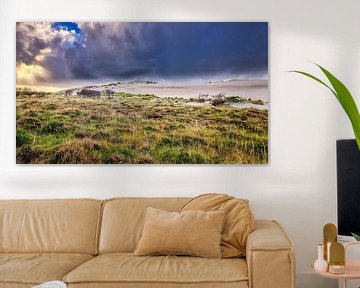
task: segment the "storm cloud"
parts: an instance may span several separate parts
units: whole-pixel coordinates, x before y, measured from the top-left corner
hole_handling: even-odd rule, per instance
[[[19,73],[16,83],[29,81],[40,83],[95,79],[99,80],[104,79],[131,80],[129,79],[172,80],[199,78],[204,79],[212,79],[221,77],[244,78],[266,77],[268,68],[268,23],[256,22],[252,23],[240,22],[219,23],[215,22],[207,23],[154,22],[110,23],[91,22],[69,23],[23,23],[17,23],[17,69],[23,69],[23,73]],[[26,79],[26,71],[35,75]]]

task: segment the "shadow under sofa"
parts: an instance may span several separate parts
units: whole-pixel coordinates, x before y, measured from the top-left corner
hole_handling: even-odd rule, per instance
[[[245,287],[256,288],[294,288],[294,260],[292,243],[278,223],[268,220],[255,220],[255,230],[247,237],[246,258],[217,259],[183,256],[133,256],[133,252],[141,236],[144,218],[145,208],[149,206],[170,211],[179,211],[190,198],[117,198],[104,201],[89,199],[37,200],[0,200],[0,288],[29,287],[52,280],[62,280],[71,288],[96,287],[143,288],[241,288]]]

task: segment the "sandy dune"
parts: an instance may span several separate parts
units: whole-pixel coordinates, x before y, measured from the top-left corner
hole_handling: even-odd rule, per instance
[[[201,83],[179,83],[175,84],[167,83],[153,83],[139,82],[119,83],[121,82],[99,85],[88,86],[82,87],[93,90],[102,91],[110,89],[116,92],[122,92],[132,94],[153,94],[159,97],[175,97],[188,99],[191,98],[196,98],[201,94],[215,95],[224,92],[226,97],[237,96],[248,99],[255,100],[262,100],[265,105],[260,105],[249,103],[235,103],[231,106],[238,108],[247,108],[251,107],[263,110],[268,108],[269,97],[268,84],[268,80],[232,80],[228,81],[213,82]],[[82,88],[75,88],[71,90],[72,95],[76,95]],[[199,105],[207,105],[203,103]]]
[[[232,81],[207,83],[185,84],[167,84],[161,83],[157,84],[135,83],[118,84],[114,86],[106,86],[103,88],[109,88],[117,92],[123,92],[135,94],[154,94],[160,97],[169,97],[192,98],[198,97],[199,94],[208,94],[212,95],[225,92],[227,96],[238,96],[246,98],[251,98],[252,100],[256,100],[260,99],[266,103],[268,102],[268,80],[230,80]]]

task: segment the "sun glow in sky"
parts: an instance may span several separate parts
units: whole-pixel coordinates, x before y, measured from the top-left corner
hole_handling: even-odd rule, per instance
[[[40,65],[36,64],[30,64],[28,65],[24,63],[19,63],[21,64],[18,64],[16,69],[17,83],[22,83],[31,85],[35,83],[36,81],[40,79],[44,79],[44,80],[48,78],[48,73],[46,69]]]
[[[74,86],[78,83],[100,83],[112,80],[121,81],[138,80],[177,81],[199,79],[203,81],[239,78],[243,79],[252,78],[267,78],[268,68],[268,25],[264,22],[195,23],[159,22],[108,22],[104,23],[96,22],[18,22],[16,28],[17,54],[16,63],[17,85],[40,86],[45,86],[49,88]]]

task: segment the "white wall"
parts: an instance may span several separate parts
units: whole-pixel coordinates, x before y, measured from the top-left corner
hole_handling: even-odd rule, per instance
[[[256,217],[276,219],[287,229],[295,244],[297,260],[298,287],[321,287],[321,279],[311,274],[309,264],[316,255],[316,244],[321,241],[321,230],[324,223],[336,221],[336,186],[335,139],[353,137],[350,126],[342,110],[327,90],[297,75],[284,72],[295,68],[316,71],[305,59],[316,61],[327,67],[346,83],[355,96],[360,97],[360,15],[360,2],[356,0],[337,1],[317,0],[290,1],[286,0],[162,0],[65,0],[59,1],[37,0],[1,0],[0,5],[0,153],[0,198],[49,198],[82,197],[106,198],[117,196],[191,196],[208,192],[226,193],[250,199]],[[271,90],[270,133],[270,164],[266,166],[191,166],[161,165],[137,166],[133,165],[111,166],[15,166],[15,20],[55,20],[184,21],[268,21],[270,25],[270,85]]]

